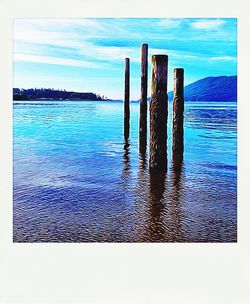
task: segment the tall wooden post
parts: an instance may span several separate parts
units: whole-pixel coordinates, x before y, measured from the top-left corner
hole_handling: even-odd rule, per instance
[[[139,132],[139,152],[144,154],[146,152],[147,140],[147,97],[148,77],[148,44],[143,44],[141,48],[141,92],[140,107],[140,111]]]
[[[149,166],[151,171],[165,171],[167,167],[167,120],[168,110],[167,85],[168,63],[168,55],[153,55],[152,58],[152,81],[151,90],[150,115],[150,155]]]
[[[184,69],[180,68],[176,68],[175,70],[174,68],[174,84],[173,107],[173,117],[172,140],[172,144],[173,160],[176,161],[182,161],[184,148],[183,137],[183,123],[184,101]]]
[[[130,118],[130,108],[129,104],[130,92],[130,60],[129,58],[125,58],[125,81],[124,100],[124,137],[126,141],[129,137]]]

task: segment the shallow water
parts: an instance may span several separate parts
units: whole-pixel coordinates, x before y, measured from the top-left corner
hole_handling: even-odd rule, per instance
[[[123,142],[123,106],[122,102],[72,101],[14,101],[14,223],[13,236],[14,242],[236,242],[237,235],[237,104],[230,102],[185,102],[185,143],[184,160],[178,168],[171,161],[171,121],[172,104],[169,102],[168,129],[168,174],[155,177],[148,173],[148,155],[138,155],[138,123],[139,105],[131,102],[131,134],[129,142]]]

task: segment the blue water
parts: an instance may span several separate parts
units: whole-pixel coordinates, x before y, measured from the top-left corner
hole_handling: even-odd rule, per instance
[[[144,156],[138,154],[138,129],[139,105],[131,102],[131,130],[129,142],[123,143],[123,106],[122,102],[80,101],[14,101],[14,219],[13,236],[14,242],[233,242],[237,241],[237,104],[232,102],[185,102],[185,147],[183,164],[178,170],[173,166],[171,151],[171,136],[172,104],[169,102],[168,129],[168,169],[166,175],[152,180],[148,171],[148,155]]]

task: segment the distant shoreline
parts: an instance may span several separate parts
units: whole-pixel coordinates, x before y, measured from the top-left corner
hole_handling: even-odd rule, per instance
[[[91,92],[78,92],[55,89],[45,88],[35,88],[25,89],[13,88],[13,100],[67,100],[98,100],[102,101],[103,100],[108,100],[107,96],[102,96],[98,94]]]
[[[218,76],[216,77],[207,77],[194,82],[184,87],[184,97],[185,101],[198,101],[214,102],[212,101],[225,102],[233,101],[237,102],[237,76]],[[94,101],[116,101],[113,99],[111,99],[92,92],[78,92],[55,89],[36,88],[26,89],[13,88],[13,100],[19,100],[56,101],[85,101],[89,100]],[[168,91],[168,100],[172,102],[173,96],[173,91]],[[130,102],[138,102],[141,100],[133,100]],[[150,95],[148,95],[148,102],[150,99]]]
[[[103,100],[101,99],[76,99],[78,98],[74,99],[73,98],[71,99],[64,99],[44,98],[40,98],[24,99],[14,99],[13,97],[13,102],[20,101],[57,101],[55,102],[61,101],[59,102],[68,101],[76,101],[80,102],[93,101],[99,101],[103,102],[108,101],[106,102],[111,101],[123,101],[121,100],[104,99]]]
[[[111,99],[103,100],[83,100],[75,99],[77,100],[69,99],[63,99],[65,100],[57,99],[42,99],[44,98],[40,99],[22,100],[14,100],[13,98],[13,104],[17,103],[28,102],[44,102],[42,101],[49,102],[77,102],[81,103],[88,102],[108,102],[106,103],[113,102],[122,103],[125,101],[120,99],[115,100]],[[196,103],[203,102],[208,104],[211,103],[237,103],[237,100],[227,100],[229,101],[222,100],[220,101],[216,100],[212,101],[200,100],[201,101],[195,100],[185,100],[185,102]],[[139,104],[140,102],[140,100],[130,100],[130,103],[135,103]],[[170,99],[169,98],[168,103],[172,103],[173,101],[174,100]],[[150,102],[150,98],[148,101],[148,105]]]

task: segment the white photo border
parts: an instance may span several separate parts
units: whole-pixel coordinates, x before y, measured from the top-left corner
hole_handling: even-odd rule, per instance
[[[0,303],[53,303],[141,304],[153,303],[190,304],[216,304],[229,303],[246,304],[250,302],[250,204],[249,200],[250,144],[250,59],[250,8],[246,1],[212,0],[208,1],[188,0],[156,0],[152,1],[132,0],[121,1],[110,0],[0,0],[1,50],[0,62],[1,72],[0,90],[1,94],[0,108],[0,137],[1,149],[0,166],[1,170],[0,183]],[[238,18],[238,196],[238,243],[216,244],[209,243],[199,244],[173,243],[155,244],[81,243],[70,244],[44,243],[24,244],[12,242],[12,79],[12,58],[13,18],[86,18],[89,17],[97,18],[106,17],[124,17],[197,18]]]

